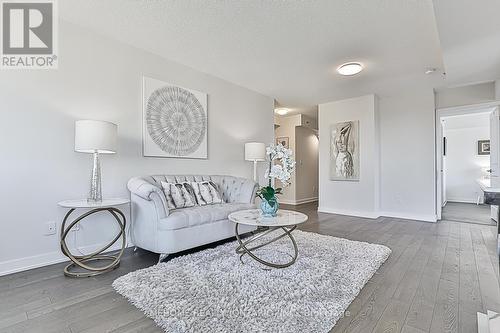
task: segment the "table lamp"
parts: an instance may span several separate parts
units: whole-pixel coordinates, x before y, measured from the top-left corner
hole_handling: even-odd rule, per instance
[[[257,182],[257,162],[261,161],[265,161],[266,157],[266,148],[264,143],[252,142],[248,143],[245,143],[245,160],[254,162],[254,170],[253,168],[254,181]]]
[[[101,175],[100,163],[99,158],[99,154],[112,154],[116,152],[117,140],[117,125],[111,122],[92,120],[79,120],[75,122],[75,151],[85,153],[93,153],[93,166],[91,178],[89,195],[87,201],[90,203],[98,203],[102,202]]]

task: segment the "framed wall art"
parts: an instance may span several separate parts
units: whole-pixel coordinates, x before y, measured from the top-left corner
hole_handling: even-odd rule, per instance
[[[360,155],[359,138],[359,121],[349,121],[333,124],[331,127],[330,150],[330,180],[359,181],[360,171],[360,164],[359,159]]]
[[[143,76],[143,155],[149,157],[190,158],[206,159],[208,155],[207,140],[208,121],[207,106],[207,93],[185,88],[159,80]]]

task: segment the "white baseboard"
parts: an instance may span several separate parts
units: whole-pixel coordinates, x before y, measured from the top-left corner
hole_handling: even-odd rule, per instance
[[[362,211],[344,210],[325,207],[319,207],[318,212],[328,213],[335,214],[360,217],[367,218],[375,219],[382,216],[387,217],[403,219],[414,220],[428,222],[436,222],[438,218],[434,215],[416,214],[398,212],[378,211],[379,212]]]
[[[318,212],[335,214],[342,215],[353,216],[367,218],[375,219],[379,217],[380,215],[375,212],[365,211],[361,211],[345,210],[326,207],[318,207]]]
[[[382,211],[378,213],[381,216],[394,218],[412,220],[428,222],[437,222],[437,216],[434,214],[429,215],[423,214],[416,214],[400,212],[392,212]]]
[[[296,200],[295,201],[291,200],[279,200],[279,203],[281,203],[289,205],[297,205],[314,202],[318,201],[318,197],[311,197],[313,198],[308,198]]]
[[[54,251],[56,252],[51,252],[28,257],[20,258],[2,262],[0,262],[0,276],[2,276],[19,272],[41,267],[68,261],[70,260],[63,255],[61,251]],[[104,246],[105,244],[83,246],[78,248],[85,253],[90,253],[95,250]],[[121,243],[118,242],[112,246],[106,252],[118,250],[121,248]],[[78,253],[76,249],[71,249],[72,253]],[[130,242],[127,247],[134,246]]]
[[[447,202],[452,202],[467,203],[471,203],[475,204],[477,201],[477,197],[475,200],[471,199],[459,198],[448,198]],[[482,199],[480,202],[481,203]]]

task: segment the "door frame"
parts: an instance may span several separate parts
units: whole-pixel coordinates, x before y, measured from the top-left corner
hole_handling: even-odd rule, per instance
[[[493,102],[481,103],[454,107],[440,108],[436,109],[435,116],[435,154],[434,158],[435,164],[434,174],[435,180],[435,212],[437,220],[441,220],[442,206],[442,182],[441,178],[442,162],[442,147],[443,137],[441,127],[441,119],[444,117],[478,113],[482,113],[495,110],[495,108],[500,106],[500,101],[495,101]]]

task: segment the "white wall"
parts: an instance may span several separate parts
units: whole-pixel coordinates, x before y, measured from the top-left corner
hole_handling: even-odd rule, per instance
[[[493,101],[495,100],[495,82],[487,82],[483,83],[470,85],[451,88],[446,88],[437,90],[435,104],[436,108],[443,108],[457,106],[476,104]]]
[[[476,115],[471,115],[450,117],[444,118],[445,133],[447,140],[447,149],[445,173],[447,181],[446,184],[446,193],[447,201],[476,203],[477,197],[481,194],[481,190],[475,181],[485,175],[483,169],[489,167],[489,155],[477,155],[477,141],[490,139],[489,114],[480,114]]]
[[[380,96],[379,101],[380,127],[380,140],[381,184],[380,188],[381,204],[381,215],[429,221],[436,221],[435,206],[435,125],[434,94],[432,89],[425,89],[409,88],[403,91],[397,92],[390,96]]]
[[[2,216],[0,223],[0,274],[12,271],[62,260],[57,235],[43,236],[45,221],[57,221],[59,226],[65,210],[57,207],[57,202],[66,199],[85,197],[88,190],[91,161],[91,156],[73,152],[74,121],[78,119],[100,119],[115,122],[119,127],[119,146],[117,155],[103,156],[103,196],[128,196],[126,182],[132,175],[165,174],[228,174],[252,178],[252,163],[244,161],[244,143],[248,141],[273,142],[273,99],[115,41],[61,21],[59,69],[51,71],[3,71],[0,75],[0,151],[2,155],[0,166],[0,197]],[[143,74],[175,84],[208,93],[208,160],[146,158],[142,157],[141,140],[141,78]],[[78,244],[82,247],[92,247],[109,239],[116,228],[107,224],[102,217],[87,220],[78,233]]]
[[[389,96],[379,96],[373,106],[365,100],[367,96],[320,105],[319,117],[320,137],[320,183],[319,202],[321,210],[363,216],[387,216],[436,222],[435,203],[435,170],[434,93],[432,89],[409,87],[402,87],[400,91],[395,92]],[[328,172],[329,164],[329,128],[333,122],[364,118],[361,124],[361,180],[359,184],[346,182],[333,182],[329,180]]]
[[[378,141],[378,118],[376,104],[376,99],[374,94],[360,97],[333,102],[319,105],[318,119],[320,139],[319,152],[319,211],[342,214],[370,217],[377,217],[379,210],[379,164]],[[360,132],[360,181],[330,181],[330,136],[331,126],[336,122],[359,120]]]
[[[500,79],[495,81],[495,98],[496,100],[500,100]]]

